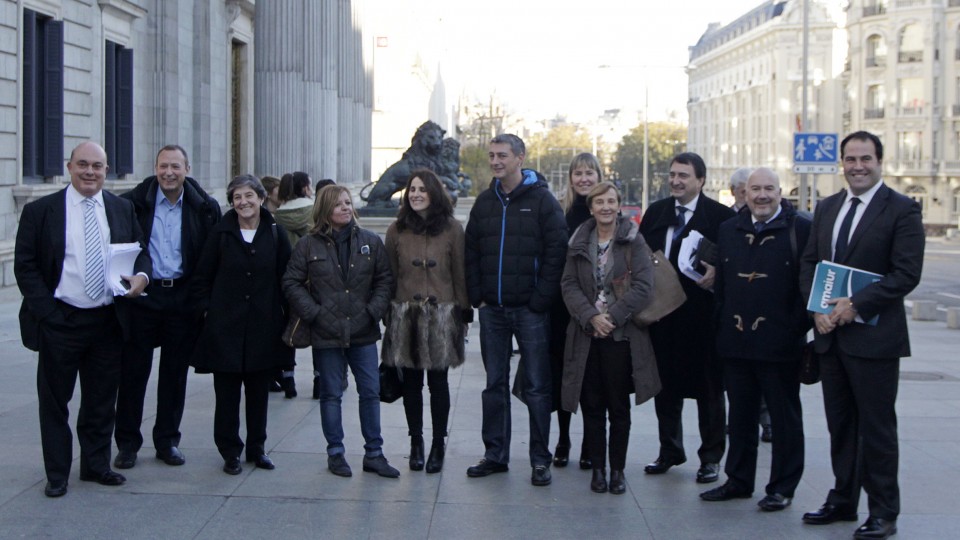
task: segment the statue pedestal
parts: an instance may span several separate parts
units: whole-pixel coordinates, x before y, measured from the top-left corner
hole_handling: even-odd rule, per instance
[[[362,217],[381,217],[396,218],[399,209],[395,207],[391,208],[365,206],[357,209],[358,214]]]

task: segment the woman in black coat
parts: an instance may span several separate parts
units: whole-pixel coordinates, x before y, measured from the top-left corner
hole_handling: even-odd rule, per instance
[[[246,461],[266,470],[275,466],[265,452],[268,395],[270,383],[279,365],[290,352],[280,339],[286,320],[284,302],[280,282],[291,252],[285,232],[274,221],[270,213],[262,205],[267,195],[259,180],[249,175],[241,175],[234,178],[227,187],[227,197],[232,207],[209,235],[196,268],[192,291],[206,317],[193,363],[198,372],[213,372],[216,397],[214,440],[224,460],[224,472],[233,475],[241,473],[240,456],[245,446],[239,435],[239,410],[241,385],[245,389],[247,434],[246,443]]]

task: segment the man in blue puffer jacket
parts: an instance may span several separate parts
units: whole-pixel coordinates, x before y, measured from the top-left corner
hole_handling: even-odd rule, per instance
[[[492,139],[489,148],[489,161],[494,177],[489,189],[479,195],[471,211],[465,234],[465,260],[468,295],[472,305],[479,308],[481,352],[488,381],[482,395],[482,435],[485,446],[484,458],[466,471],[469,477],[481,477],[508,470],[511,429],[509,376],[512,338],[516,336],[522,360],[519,365],[522,395],[529,411],[532,485],[545,486],[552,482],[549,467],[552,457],[548,448],[552,402],[550,361],[548,357],[549,309],[558,296],[568,239],[563,211],[539,172],[522,168],[525,152],[524,142],[514,134],[502,134]]]

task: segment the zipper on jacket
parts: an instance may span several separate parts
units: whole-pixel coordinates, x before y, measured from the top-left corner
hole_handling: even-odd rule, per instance
[[[509,201],[505,202],[500,196],[499,191],[497,191],[497,195],[501,202],[503,210],[501,225],[501,233],[499,249],[498,268],[498,280],[497,302],[499,306],[503,306],[502,295],[502,283],[503,261],[504,242],[505,238],[506,217],[507,208]]]

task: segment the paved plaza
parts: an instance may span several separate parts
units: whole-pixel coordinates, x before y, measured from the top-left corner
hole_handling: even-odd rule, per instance
[[[485,379],[479,352],[478,325],[471,326],[467,364],[449,373],[452,403],[447,459],[440,475],[409,471],[406,462],[409,440],[401,402],[382,405],[384,453],[401,472],[399,481],[361,472],[362,448],[353,380],[343,402],[347,457],[354,470],[354,478],[337,478],[328,472],[317,401],[310,400],[312,369],[308,351],[298,351],[298,398],[290,400],[271,393],[267,448],[278,469],[272,471],[256,470],[245,464],[241,476],[225,475],[212,438],[214,399],[211,376],[190,374],[181,448],[187,464],[172,468],[153,458],[153,447],[144,446],[125,486],[111,487],[80,481],[75,459],[67,496],[57,499],[45,498],[35,382],[36,354],[21,347],[17,322],[18,290],[0,289],[0,482],[0,538],[286,538],[483,539],[487,538],[824,539],[848,539],[858,524],[802,525],[801,514],[819,507],[832,483],[820,385],[802,387],[807,466],[792,507],[780,513],[761,513],[756,506],[769,472],[770,445],[762,443],[757,491],[752,499],[707,504],[697,497],[707,487],[694,483],[697,444],[695,402],[687,401],[684,414],[688,462],[658,477],[644,475],[642,466],[657,456],[656,420],[652,402],[635,407],[626,474],[629,489],[625,495],[595,494],[589,490],[590,473],[576,468],[582,429],[580,417],[574,417],[572,467],[554,469],[552,486],[531,487],[525,407],[514,399],[511,472],[478,479],[467,478],[465,470],[482,456],[480,398]],[[909,322],[914,356],[902,362],[899,400],[902,507],[898,538],[956,538],[960,513],[956,497],[960,479],[960,330],[948,330],[943,322]],[[143,432],[149,446],[155,409],[155,375],[148,391]],[[73,419],[79,406],[79,388],[70,406]],[[860,507],[861,522],[867,517],[865,496]]]

